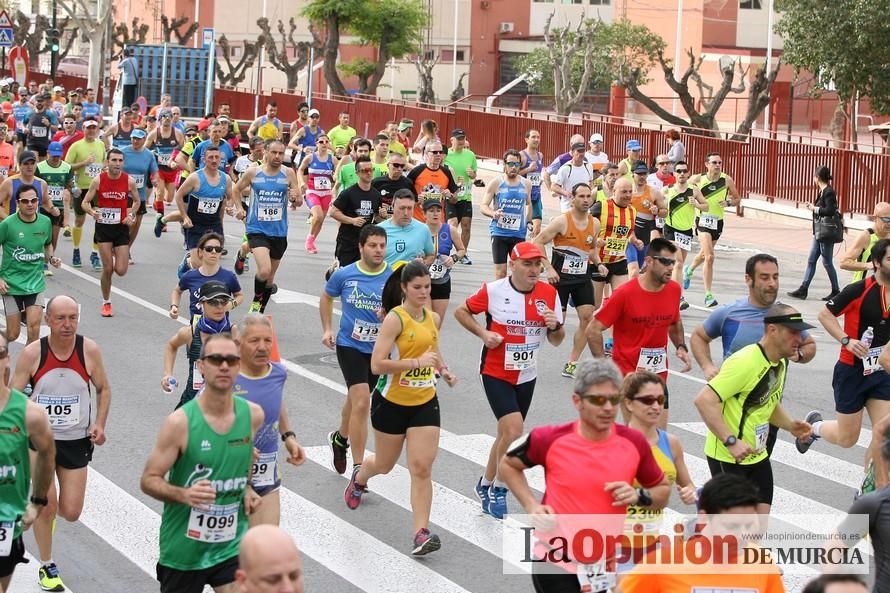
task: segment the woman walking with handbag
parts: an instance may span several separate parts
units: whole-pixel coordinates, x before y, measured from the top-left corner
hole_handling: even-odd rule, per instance
[[[832,261],[834,244],[841,242],[843,238],[843,223],[836,194],[830,184],[832,177],[828,166],[822,166],[815,172],[814,181],[820,191],[814,205],[807,202],[806,207],[813,212],[813,231],[814,235],[802,284],[797,290],[787,293],[792,297],[806,300],[809,286],[815,274],[817,260],[821,257],[823,265],[828,275],[831,285],[831,293],[821,300],[828,301],[840,292],[838,283],[837,274]]]

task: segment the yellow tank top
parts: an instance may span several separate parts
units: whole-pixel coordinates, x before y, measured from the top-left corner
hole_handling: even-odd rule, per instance
[[[653,216],[650,211],[650,208],[652,204],[651,189],[648,184],[644,186],[641,194],[634,194],[631,201],[631,205],[635,208],[637,216],[642,218],[646,218],[651,220]]]
[[[376,388],[384,398],[396,404],[407,406],[416,406],[426,403],[436,395],[436,370],[432,367],[422,367],[418,369],[412,369],[389,375],[381,375]],[[431,348],[435,350],[438,346],[438,330],[435,325],[432,312],[424,307],[424,316],[422,321],[416,321],[401,305],[391,310],[399,319],[403,328],[392,346],[390,360],[401,360],[419,358]]]
[[[635,549],[648,548],[654,544],[658,535],[662,520],[663,510],[631,505],[627,509],[625,524],[625,535],[629,538],[631,548]],[[672,486],[677,481],[677,472],[667,433],[658,428],[658,442],[650,447],[657,463]],[[635,481],[634,486],[637,489],[641,485]]]

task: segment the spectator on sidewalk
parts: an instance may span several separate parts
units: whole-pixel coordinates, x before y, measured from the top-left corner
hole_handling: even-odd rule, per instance
[[[138,65],[135,59],[131,48],[125,48],[123,51],[123,56],[118,65],[118,69],[120,74],[119,83],[123,85],[122,105],[130,105],[136,100],[138,79]]]

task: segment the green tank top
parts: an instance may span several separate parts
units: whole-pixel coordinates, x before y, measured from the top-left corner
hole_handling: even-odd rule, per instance
[[[194,508],[184,504],[165,502],[160,531],[160,565],[178,570],[202,570],[216,565],[237,555],[240,541],[248,527],[243,502],[253,458],[250,408],[248,402],[241,398],[234,398],[235,420],[227,434],[218,434],[207,423],[196,399],[187,402],[182,408],[188,420],[188,440],[186,449],[170,470],[168,480],[171,485],[185,488],[200,480],[210,480],[216,492],[216,503],[208,507]]]
[[[869,242],[857,259],[858,262],[863,263],[869,261],[872,249],[878,240],[878,236],[871,227],[868,231],[870,233]],[[862,280],[866,277],[867,271],[863,270],[854,272],[852,280],[854,282]]]
[[[695,215],[695,210],[692,202],[694,193],[693,187],[688,187],[684,192],[679,192],[674,186],[665,191],[664,195],[667,202],[668,210],[668,214],[665,220],[666,224],[677,230],[686,232],[691,230],[693,226]]]
[[[37,177],[43,179],[47,182],[48,192],[53,204],[59,208],[63,207],[63,199],[62,194],[64,189],[70,185],[74,175],[68,162],[61,161],[59,166],[54,168],[50,165],[48,161],[42,161],[37,166]]]
[[[621,177],[623,177],[633,182],[634,176],[632,171],[635,161],[629,158],[626,158],[621,161],[626,164],[627,168],[627,172]]]
[[[703,196],[709,202],[709,208],[707,213],[713,215],[719,220],[724,219],[724,206],[720,203],[726,200],[728,189],[726,181],[727,177],[725,173],[721,173],[721,177],[714,181],[709,180],[705,174],[700,178],[698,186]]]
[[[30,470],[28,442],[29,438],[26,422],[26,409],[28,398],[19,391],[10,390],[9,399],[0,416],[0,535],[7,539],[0,539],[0,548],[22,534],[21,518],[26,509],[29,494]]]

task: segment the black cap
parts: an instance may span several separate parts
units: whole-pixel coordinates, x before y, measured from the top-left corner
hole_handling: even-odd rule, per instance
[[[210,300],[219,297],[233,298],[231,292],[225,284],[219,281],[212,280],[203,284],[200,288],[198,301],[201,302]]]
[[[571,149],[572,151],[579,150],[584,150],[586,149],[586,145],[583,142],[579,143],[572,144]]]
[[[764,324],[777,324],[782,325],[794,330],[799,331],[816,328],[815,326],[803,321],[802,314],[797,312],[787,314],[770,316],[764,317]]]
[[[642,172],[648,173],[649,169],[645,161],[641,160],[634,161],[632,172],[635,173],[644,173]]]
[[[37,156],[35,152],[30,150],[24,150],[20,155],[18,161],[21,165],[28,161],[32,161],[37,162]]]
[[[426,199],[422,205],[422,209],[425,211],[431,208],[436,207],[442,208],[442,201],[438,199]]]
[[[464,130],[460,128],[457,128],[451,131],[451,137],[466,137],[466,134]]]

